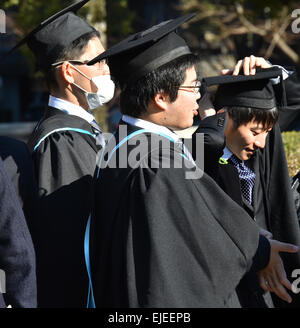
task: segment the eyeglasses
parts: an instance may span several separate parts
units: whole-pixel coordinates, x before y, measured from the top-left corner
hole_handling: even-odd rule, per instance
[[[56,67],[63,64],[66,61],[71,63],[75,65],[85,65],[91,60],[64,60],[62,61],[61,61],[51,64],[52,67]],[[90,65],[91,67],[102,68],[103,66],[108,64],[108,63],[107,59],[102,59],[101,61],[94,63],[96,64]]]
[[[178,91],[179,90],[190,92],[194,92],[192,93],[196,94],[200,92],[201,82],[198,80],[197,79],[194,83],[196,84],[192,86],[176,86],[178,87]]]

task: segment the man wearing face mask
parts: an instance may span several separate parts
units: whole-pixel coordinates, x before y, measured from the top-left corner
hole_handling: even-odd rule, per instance
[[[90,0],[85,0],[68,7],[44,21],[23,40],[16,47],[26,42],[35,55],[38,66],[45,74],[50,93],[48,106],[43,117],[33,132],[28,142],[35,164],[35,169],[39,190],[39,211],[38,220],[34,224],[33,238],[37,255],[38,307],[85,307],[88,291],[88,282],[85,265],[83,248],[85,228],[89,212],[91,198],[92,178],[95,167],[97,152],[105,145],[102,133],[92,113],[93,109],[101,106],[110,100],[114,93],[114,84],[111,80],[109,69],[105,61],[87,67],[86,63],[104,50],[97,31],[74,13]]]

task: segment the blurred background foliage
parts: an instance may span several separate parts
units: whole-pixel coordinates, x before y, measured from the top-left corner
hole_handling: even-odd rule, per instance
[[[298,131],[288,131],[282,133],[283,140],[288,164],[290,176],[295,176],[300,170],[300,132]]]
[[[136,30],[143,29],[160,21],[178,15],[193,12],[197,13],[196,17],[184,25],[184,33],[193,49],[201,54],[218,55],[227,54],[237,59],[253,53],[258,56],[262,56],[275,62],[283,62],[300,67],[299,56],[300,50],[299,33],[294,33],[291,27],[296,18],[291,15],[295,9],[300,8],[300,1],[284,0],[188,0],[138,0],[91,0],[78,12],[103,33],[104,44],[109,47]],[[41,1],[37,0],[0,0],[0,7],[13,14],[16,25],[17,34],[21,36],[27,33],[47,17],[76,1],[64,0]]]
[[[299,67],[299,33],[294,33],[291,27],[295,18],[291,15],[295,9],[300,8],[300,2],[296,1],[272,0],[273,1],[250,0],[217,0],[213,1],[203,0],[182,0],[179,7],[185,12],[198,12],[196,17],[189,25],[189,32],[191,36],[193,47],[203,53],[220,53],[233,55],[236,59],[245,57],[250,54],[263,57],[272,61],[294,65]]]

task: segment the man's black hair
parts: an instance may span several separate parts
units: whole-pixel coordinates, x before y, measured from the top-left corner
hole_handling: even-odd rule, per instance
[[[277,121],[278,117],[278,110],[276,106],[270,109],[263,109],[247,107],[236,107],[232,106],[226,108],[229,116],[232,120],[234,124],[235,128],[237,128],[241,125],[247,124],[253,120],[258,123],[262,124],[265,130],[272,128]]]
[[[96,37],[100,38],[100,34],[97,30],[90,32],[83,35],[77,39],[75,40],[68,46],[59,54],[55,61],[56,62],[79,59],[84,52],[86,47],[88,43],[92,38]],[[54,88],[54,89],[58,88],[58,84],[56,78],[56,68],[54,67],[44,72],[47,84],[49,89]]]
[[[186,70],[194,66],[197,70],[197,65],[198,57],[192,54],[188,54],[178,58],[168,63],[149,73],[135,82],[127,85],[125,84],[121,86],[120,105],[122,114],[138,117],[147,112],[148,105],[154,98],[157,93],[162,92],[169,96],[171,102],[173,102],[177,99],[178,91],[178,87],[185,81],[186,75]]]

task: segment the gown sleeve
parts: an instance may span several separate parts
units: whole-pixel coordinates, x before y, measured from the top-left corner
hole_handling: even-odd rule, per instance
[[[296,119],[300,117],[300,85],[298,77],[297,72],[295,72],[283,82],[286,94],[286,101],[287,103],[285,107],[280,107],[279,110],[279,120],[278,120],[281,131],[284,131],[289,128],[290,124]],[[274,87],[274,88],[276,92],[276,87]]]
[[[186,179],[186,171],[181,169],[160,169],[138,168],[132,178],[130,193],[135,196],[129,203],[130,213],[126,248],[127,260],[127,282],[129,286],[135,285],[135,289],[131,289],[130,301],[133,306],[152,307],[225,307],[233,294],[238,283],[242,277],[249,269],[257,250],[259,239],[258,228],[241,208],[234,202],[219,188],[215,184],[213,180],[205,174],[198,180]],[[152,162],[158,160],[152,152],[151,157]]]

